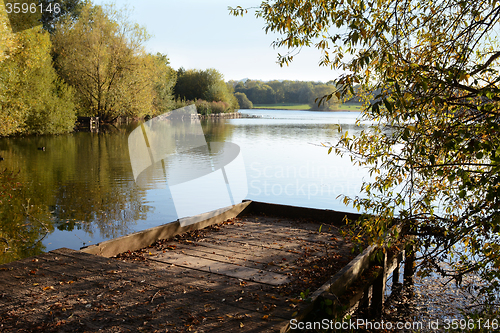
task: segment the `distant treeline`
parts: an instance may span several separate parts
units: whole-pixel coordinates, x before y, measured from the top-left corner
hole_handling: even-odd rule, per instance
[[[329,101],[324,101],[318,106],[319,99],[324,96],[330,94],[336,90],[336,84],[332,81],[326,83],[306,81],[280,81],[276,80],[267,82],[252,80],[246,80],[245,82],[241,81],[231,81],[229,82],[234,89],[241,108],[252,108],[254,104],[272,104],[287,103],[308,104],[312,110],[336,110],[341,102],[334,96]]]

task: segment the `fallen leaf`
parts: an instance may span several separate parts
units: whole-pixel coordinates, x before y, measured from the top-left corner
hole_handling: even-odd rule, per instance
[[[120,270],[111,270],[106,272],[108,274],[118,274],[123,272]]]
[[[291,302],[296,303],[302,302],[302,300],[298,299],[290,299]]]

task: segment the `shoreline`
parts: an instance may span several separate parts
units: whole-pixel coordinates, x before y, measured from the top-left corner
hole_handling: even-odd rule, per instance
[[[278,109],[274,108],[254,108],[252,109],[239,109],[239,111],[246,110],[252,111],[257,110],[265,110],[284,111],[298,111],[317,112],[360,112],[360,110],[316,110],[306,110],[290,109],[286,109],[282,108]]]

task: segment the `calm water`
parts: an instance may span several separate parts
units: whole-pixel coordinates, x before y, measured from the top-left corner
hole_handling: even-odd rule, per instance
[[[108,133],[75,133],[66,135],[0,139],[0,170],[4,170],[2,177],[3,194],[0,215],[0,253],[9,242],[10,250],[1,254],[1,263],[61,247],[73,249],[173,221],[182,216],[177,216],[169,189],[158,185],[161,179],[152,179],[150,184],[137,185],[133,177],[128,148],[128,135],[139,124],[130,124]],[[255,114],[263,117],[201,122],[207,142],[231,142],[238,145],[245,165],[249,199],[292,205],[348,211],[353,209],[343,205],[337,195],[357,195],[364,178],[368,177],[366,171],[352,166],[350,159],[327,154],[327,149],[321,143],[334,142],[339,138],[338,123],[351,134],[359,130],[355,123],[358,112],[337,112],[333,113],[300,111],[242,110],[243,113]],[[198,212],[205,199],[193,206],[193,212]],[[24,186],[13,189],[15,182],[20,182]],[[45,152],[36,148],[45,146]],[[7,176],[13,172],[11,181]]]

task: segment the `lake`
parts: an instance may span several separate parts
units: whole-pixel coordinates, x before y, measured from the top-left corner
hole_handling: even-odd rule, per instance
[[[217,195],[211,195],[211,186],[199,190],[207,196],[200,197],[178,215],[169,188],[160,184],[166,180],[152,177],[147,183],[137,184],[133,175],[128,146],[128,136],[139,124],[135,123],[118,127],[107,133],[75,132],[67,135],[0,138],[0,169],[4,170],[2,180],[4,188],[0,218],[0,238],[9,243],[10,250],[2,255],[2,263],[62,247],[73,249],[173,221],[180,217],[190,216],[189,207],[193,208],[191,216],[203,209],[209,210]],[[230,142],[239,146],[247,183],[247,199],[298,206],[346,211],[356,211],[340,202],[339,195],[356,196],[363,181],[368,179],[367,170],[353,167],[349,158],[328,154],[322,143],[335,142],[340,136],[338,125],[353,134],[361,128],[355,125],[359,112],[327,112],[264,110],[241,110],[240,112],[260,117],[201,121],[207,142]],[[12,186],[17,182],[24,184],[20,187]],[[9,172],[13,172],[9,181]]]

